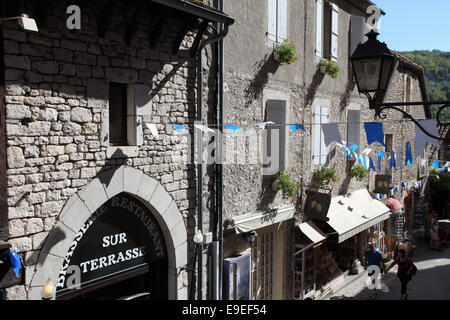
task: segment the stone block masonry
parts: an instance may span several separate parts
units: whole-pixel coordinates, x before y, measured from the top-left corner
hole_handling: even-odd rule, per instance
[[[189,181],[197,175],[194,169],[176,159],[184,159],[188,151],[187,139],[175,136],[175,130],[166,125],[172,123],[188,124],[194,122],[196,76],[195,61],[188,53],[196,34],[189,32],[183,41],[179,55],[173,56],[171,45],[182,22],[175,19],[169,20],[155,49],[150,49],[148,34],[152,22],[142,18],[130,46],[123,43],[126,24],[131,18],[131,5],[123,0],[113,17],[105,37],[97,37],[97,16],[104,6],[104,1],[92,1],[83,11],[82,30],[69,31],[65,26],[65,1],[53,3],[45,26],[37,34],[25,33],[14,22],[3,24],[5,74],[4,93],[3,97],[6,111],[7,175],[7,192],[9,239],[13,249],[23,257],[26,265],[35,265],[37,261],[34,251],[39,251],[48,233],[58,221],[58,216],[68,199],[104,170],[124,165],[132,166],[159,181],[170,194],[185,220],[184,225],[188,228],[188,220],[194,217],[196,202],[196,184]],[[152,137],[149,130],[144,129],[142,143],[134,155],[122,158],[108,158],[107,153],[108,147],[102,139],[102,134],[108,131],[108,122],[104,119],[108,112],[108,81],[149,85],[152,90],[153,110],[148,121],[157,125],[159,138]],[[26,296],[28,287],[18,286],[7,289],[7,299],[20,299]],[[187,232],[193,234],[193,225]]]

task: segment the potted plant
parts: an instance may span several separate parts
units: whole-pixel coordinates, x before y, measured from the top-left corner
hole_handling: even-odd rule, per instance
[[[313,181],[317,186],[322,187],[329,188],[330,184],[332,184],[340,179],[337,174],[337,172],[334,166],[330,168],[327,164],[313,171]]]
[[[291,179],[289,174],[288,171],[284,170],[279,172],[274,176],[273,189],[276,190],[281,190],[283,199],[294,198],[297,200],[297,195],[298,187],[300,183],[296,182]]]
[[[351,171],[350,172],[350,176],[351,178],[355,178],[359,181],[362,181],[368,174],[368,170],[362,165],[358,164],[358,165],[352,167]]]
[[[327,59],[321,59],[319,66],[320,72],[324,74],[328,74],[331,78],[336,79],[340,71],[340,68],[336,61],[331,60]]]
[[[275,47],[273,54],[275,60],[281,62],[281,64],[294,64],[297,60],[298,59],[297,54],[295,49],[295,45],[294,41],[290,41],[286,38],[281,44],[277,44]]]

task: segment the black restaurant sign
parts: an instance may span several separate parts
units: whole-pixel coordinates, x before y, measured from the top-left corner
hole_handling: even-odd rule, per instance
[[[126,194],[120,194],[112,198],[98,209],[83,226],[74,239],[67,254],[58,278],[57,288],[58,294],[71,289],[78,289],[90,284],[94,284],[99,281],[141,266],[153,267],[151,263],[165,259],[167,254],[163,236],[160,228],[150,211],[136,199]],[[80,274],[78,278],[72,275],[76,273]]]

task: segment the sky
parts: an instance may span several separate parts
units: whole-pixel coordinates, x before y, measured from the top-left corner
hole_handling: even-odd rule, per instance
[[[386,43],[390,49],[397,51],[428,50],[433,50],[450,51],[450,0],[372,0],[372,2],[382,9],[387,15],[381,17],[381,22],[378,32],[380,33],[379,40]]]

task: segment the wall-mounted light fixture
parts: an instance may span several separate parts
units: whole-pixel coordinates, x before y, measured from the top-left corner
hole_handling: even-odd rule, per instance
[[[48,279],[44,285],[41,292],[41,296],[43,300],[51,300],[54,298],[55,292],[55,287],[51,279],[49,277]]]
[[[450,138],[441,138],[431,134],[420,125],[417,120],[408,113],[397,107],[402,106],[442,105],[439,109],[436,116],[438,123],[442,126],[450,126],[449,122],[443,123],[440,119],[440,115],[445,108],[450,107],[450,101],[431,101],[409,102],[401,102],[379,103],[378,100],[382,97],[384,97],[387,90],[396,66],[397,58],[392,51],[388,49],[387,45],[377,40],[378,32],[372,30],[365,35],[369,38],[365,43],[359,44],[350,58],[352,65],[352,69],[356,80],[359,93],[365,94],[369,101],[369,108],[375,110],[375,116],[381,119],[385,119],[387,115],[380,115],[385,109],[393,109],[403,113],[406,117],[410,119],[427,135],[435,139],[442,140],[450,140]]]
[[[29,18],[27,14],[22,14],[22,15],[14,17],[6,18],[0,18],[0,23],[4,21],[13,20],[18,20],[18,23],[21,28],[27,31],[37,32],[39,31],[35,20],[31,18]]]

